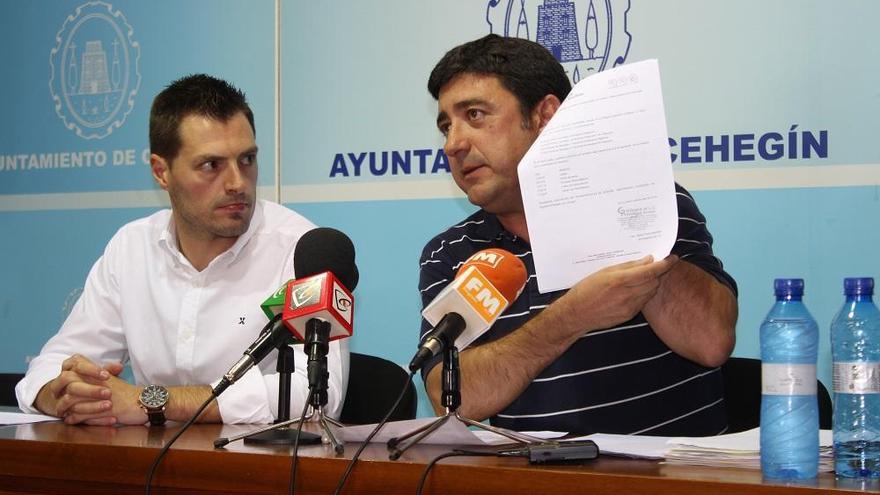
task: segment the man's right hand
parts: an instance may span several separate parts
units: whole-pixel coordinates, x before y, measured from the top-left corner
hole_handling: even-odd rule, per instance
[[[118,363],[111,363],[104,367],[98,365],[83,356],[76,354],[62,362],[60,374],[41,388],[34,405],[43,413],[61,418],[68,424],[84,423],[92,425],[111,425],[117,421],[112,415],[111,390],[107,385],[107,380],[121,372],[123,366]]]
[[[568,328],[587,331],[612,327],[633,318],[655,294],[660,284],[660,277],[669,271],[678,261],[678,257],[672,255],[656,262],[649,256],[636,260],[607,267],[581,280],[555,303],[564,307],[562,314],[569,323]]]

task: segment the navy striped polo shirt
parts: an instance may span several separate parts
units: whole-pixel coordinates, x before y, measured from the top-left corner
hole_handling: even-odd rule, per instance
[[[615,327],[587,333],[535,378],[519,397],[490,420],[493,425],[520,431],[553,430],[580,434],[605,433],[675,436],[704,436],[724,433],[727,428],[720,368],[705,368],[674,353],[655,334],[640,312],[633,319]],[[428,242],[421,255],[419,286],[424,307],[453,279],[460,265],[475,252],[491,247],[508,250],[523,261],[530,275],[526,288],[489,330],[471,345],[477,345],[503,337],[534,317],[566,291],[539,294],[530,244],[506,231],[494,215],[480,210],[460,223],[451,227]],[[737,294],[736,283],[712,252],[713,239],[693,198],[684,188],[676,184],[679,219],[678,234],[672,253],[710,273]],[[440,360],[439,356],[422,369],[423,379]],[[422,318],[421,337],[431,329],[430,324]]]

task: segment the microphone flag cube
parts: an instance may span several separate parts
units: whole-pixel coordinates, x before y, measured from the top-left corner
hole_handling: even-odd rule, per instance
[[[266,315],[268,319],[272,320],[276,316],[284,310],[287,289],[289,284],[293,280],[291,279],[283,284],[261,304],[261,308]]]
[[[300,340],[305,341],[306,322],[314,318],[329,322],[331,327],[329,340],[351,337],[353,330],[352,326],[354,307],[354,299],[348,289],[329,271],[312,276],[291,281],[286,288],[282,319],[289,330]]]

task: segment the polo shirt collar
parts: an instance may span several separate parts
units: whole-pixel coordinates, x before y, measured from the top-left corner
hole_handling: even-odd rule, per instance
[[[505,229],[498,219],[496,215],[480,210],[475,220],[482,220],[484,221],[476,226],[475,231],[478,235],[487,239],[505,239],[513,241],[517,240],[519,238]]]

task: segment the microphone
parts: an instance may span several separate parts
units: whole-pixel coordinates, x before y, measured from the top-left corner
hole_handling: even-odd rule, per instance
[[[282,320],[282,315],[278,314],[272,318],[262,330],[258,338],[244,351],[243,355],[226,373],[218,384],[213,390],[215,396],[219,395],[226,388],[240,379],[248,370],[261,361],[268,353],[286,343],[294,343],[296,340],[287,329]]]
[[[313,405],[317,409],[327,403],[327,380],[329,376],[326,357],[329,352],[329,341],[350,337],[353,331],[354,298],[351,293],[358,281],[359,274],[354,260],[355,256],[353,243],[343,232],[330,228],[318,228],[306,233],[297,245],[303,249],[295,253],[294,264],[296,279],[288,285],[282,319],[290,332],[305,343],[305,351],[308,356],[307,371],[308,383],[313,395]]]
[[[308,322],[316,319],[330,324],[329,341],[351,336],[353,332],[354,299],[351,293],[358,283],[359,274],[354,260],[355,256],[353,242],[343,233],[335,229],[323,227],[314,229],[306,233],[299,241],[294,259],[295,279],[289,283],[285,295],[282,318],[288,329],[300,340],[306,341],[305,330]]]
[[[493,248],[480,251],[471,256],[460,268],[454,280],[444,288],[422,312],[423,317],[435,327],[423,339],[409,366],[410,372],[419,369],[432,357],[437,355],[453,343],[460,349],[464,349],[492,326],[503,311],[519,296],[529,278],[523,262],[506,250]]]
[[[290,324],[285,317],[288,313],[287,306],[294,288],[299,283],[303,282],[299,278],[322,271],[327,272],[311,278],[320,281],[330,279],[334,282],[320,285],[344,290],[332,274],[339,273],[340,279],[348,282],[352,288],[356,285],[359,277],[354,261],[354,248],[349,238],[342,232],[329,228],[317,228],[305,233],[297,243],[294,252],[294,269],[297,279],[290,280],[280,287],[260,305],[263,310],[270,319],[269,323],[262,329],[260,335],[237,362],[231,367],[212,391],[216,397],[232,384],[239,380],[247,371],[262,360],[268,353],[286,343],[305,342],[303,334],[292,331]],[[341,296],[334,300],[335,306],[347,308],[348,322],[346,337],[352,334],[351,317],[353,310],[353,299],[348,291],[343,293],[348,296],[348,304],[345,303],[345,297]],[[301,291],[293,300],[307,302]],[[341,315],[345,315],[346,311],[337,311]]]

